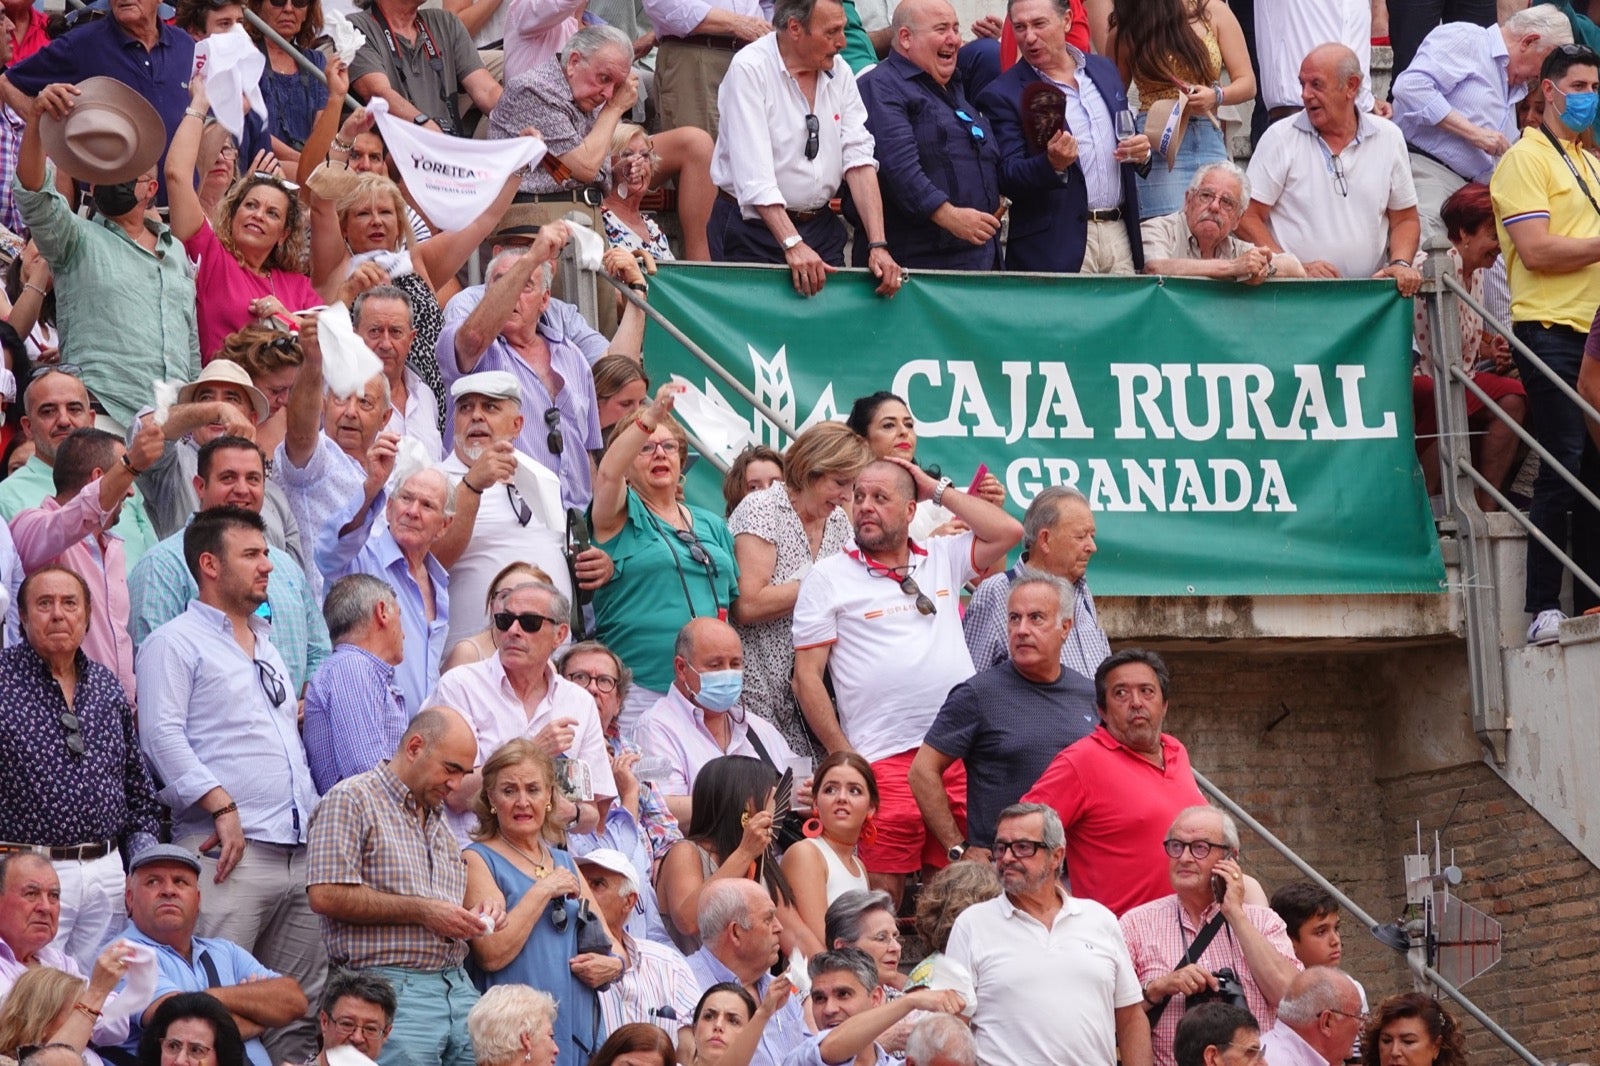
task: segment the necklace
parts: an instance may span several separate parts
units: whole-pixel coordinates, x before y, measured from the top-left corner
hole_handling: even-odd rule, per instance
[[[542,863],[534,856],[513,844],[503,833],[500,838],[503,843],[518,855],[524,858],[533,866],[536,879],[550,876],[553,866],[549,863]]]

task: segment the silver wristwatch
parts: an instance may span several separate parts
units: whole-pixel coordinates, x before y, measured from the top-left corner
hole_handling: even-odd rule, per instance
[[[948,477],[941,477],[932,494],[931,499],[932,503],[936,506],[940,506],[946,490],[953,485],[952,479]]]
[[[794,234],[782,240],[781,245],[782,249],[786,252],[794,248],[804,242],[804,238],[798,234]]]

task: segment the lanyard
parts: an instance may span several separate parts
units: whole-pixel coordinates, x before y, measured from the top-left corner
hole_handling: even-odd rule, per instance
[[[422,45],[430,66],[438,77],[440,99],[444,104],[452,126],[457,124],[456,112],[452,101],[444,86],[444,60],[431,32],[419,13],[416,17],[415,24],[420,33]],[[395,68],[406,91],[404,95],[410,97],[409,79],[406,72],[407,62],[393,34],[388,21],[379,9],[378,4],[374,2],[368,10],[377,22],[396,61]]]
[[[887,578],[896,582],[902,581],[916,570],[920,562],[919,556],[926,556],[927,552],[908,540],[908,564],[903,567],[890,567],[866,556],[857,548],[846,548],[844,554],[865,566],[871,576]],[[902,569],[905,573],[899,573]]]
[[[1596,200],[1588,185],[1568,154],[1548,127],[1541,123],[1539,128],[1550,142],[1577,182],[1581,190],[1596,212],[1600,215],[1600,204]],[[1592,177],[1594,173],[1589,163],[1585,159],[1585,169],[1590,170]],[[1581,146],[1578,150],[1582,152]]]

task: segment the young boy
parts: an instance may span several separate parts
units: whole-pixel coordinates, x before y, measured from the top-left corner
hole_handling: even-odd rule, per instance
[[[1296,956],[1304,967],[1325,966],[1339,968],[1342,957],[1340,908],[1333,895],[1309,880],[1282,885],[1271,897],[1270,906],[1285,923]],[[1355,980],[1360,997],[1362,1014],[1368,1010],[1368,1001],[1361,983]],[[1351,1053],[1352,1060],[1360,1057],[1360,1039],[1359,1034]]]

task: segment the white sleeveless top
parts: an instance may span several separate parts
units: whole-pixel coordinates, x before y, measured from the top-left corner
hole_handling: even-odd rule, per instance
[[[861,875],[852,874],[834,850],[825,841],[819,838],[804,838],[800,843],[810,845],[820,852],[824,860],[828,871],[825,889],[828,904],[832,904],[841,894],[852,889],[868,890],[870,888],[863,865]],[[858,866],[861,861],[857,858]]]

